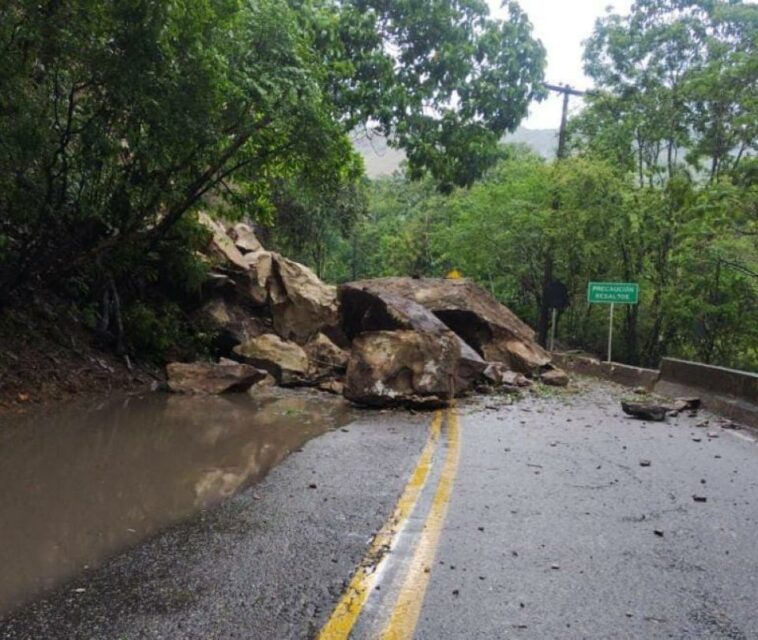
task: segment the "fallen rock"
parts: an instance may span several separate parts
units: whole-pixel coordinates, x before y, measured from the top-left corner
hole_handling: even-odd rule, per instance
[[[622,401],[621,405],[624,412],[629,415],[644,420],[661,421],[665,420],[668,410],[668,408],[664,406],[638,403],[633,403]]]
[[[281,339],[278,335],[269,333],[261,335],[235,347],[233,351],[235,355],[245,362],[267,371],[282,385],[291,385],[306,384],[309,367],[307,354],[299,345]]]
[[[563,387],[567,386],[569,382],[569,378],[565,371],[555,367],[544,371],[540,375],[540,379],[542,383],[551,386]]]
[[[235,246],[242,254],[246,254],[259,251],[263,249],[261,244],[252,228],[248,225],[243,223],[238,223],[232,227],[228,234],[234,242]]]
[[[532,382],[522,374],[509,369],[502,363],[488,363],[483,375],[489,381],[497,385],[503,385],[511,387],[527,387],[531,386]]]
[[[319,390],[336,395],[343,395],[344,391],[344,383],[338,380],[334,379],[330,379],[319,383],[317,387]]]
[[[469,345],[486,361],[504,363],[514,370],[530,375],[550,362],[550,355],[536,343],[534,331],[507,308],[479,286],[467,279],[407,278],[379,278],[350,283],[348,287],[379,295],[391,295],[412,300],[429,310]]]
[[[238,278],[237,288],[242,298],[250,301],[253,306],[261,307],[269,305],[271,298],[271,291],[273,280],[275,254],[264,250],[260,250],[246,254],[243,258],[246,269],[245,278]]]
[[[349,340],[365,332],[407,330],[454,339],[458,344],[460,354],[455,373],[456,395],[471,389],[482,379],[487,364],[476,351],[452,331],[429,310],[412,300],[400,296],[362,288],[353,284],[346,284],[339,288],[339,300],[342,318],[342,327]]]
[[[221,223],[213,219],[206,212],[200,212],[198,215],[198,222],[211,232],[211,238],[208,246],[206,250],[208,254],[217,261],[227,266],[231,266],[239,270],[244,271],[248,268],[242,254],[227,233],[225,226]]]
[[[217,331],[216,345],[221,353],[230,353],[234,347],[271,330],[262,319],[251,315],[249,311],[223,298],[213,298],[192,315],[195,319]]]
[[[364,332],[354,339],[345,382],[344,395],[348,400],[370,406],[386,406],[405,405],[432,408],[446,405],[455,395],[455,376],[460,353],[459,341],[450,334],[436,334],[409,330]]]
[[[266,372],[246,364],[224,362],[219,364],[211,363],[169,363],[166,368],[169,389],[177,393],[200,394],[218,394],[228,392],[243,392],[266,377]]]
[[[680,412],[687,410],[692,411],[696,411],[700,408],[701,404],[701,399],[697,397],[689,397],[685,398],[676,398],[674,401],[673,410]]]
[[[342,373],[346,370],[349,354],[344,350],[340,348],[326,336],[320,332],[304,346],[310,365],[310,371],[317,375],[326,375],[332,373]]]
[[[338,321],[337,292],[336,287],[324,284],[310,268],[273,253],[275,281],[269,287],[272,313],[275,331],[284,338],[303,344],[326,327],[336,325]]]

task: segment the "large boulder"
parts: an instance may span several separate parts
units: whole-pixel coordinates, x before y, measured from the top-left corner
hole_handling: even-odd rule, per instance
[[[228,363],[219,364],[213,363],[171,363],[166,366],[167,374],[167,380],[170,390],[178,393],[199,394],[218,394],[228,392],[238,392],[245,391],[253,385],[266,377],[267,373],[250,365],[236,363],[232,364]]]
[[[201,212],[198,216],[198,221],[212,233],[207,252],[213,264],[208,283],[215,294],[234,299],[240,306],[248,308],[258,314],[265,312],[273,318],[274,330],[286,340],[293,340],[302,346],[321,331],[335,328],[338,323],[338,314],[335,287],[323,283],[313,271],[301,264],[264,249],[250,226],[240,223],[228,229],[220,222]]]
[[[392,331],[374,331],[362,333],[354,339],[345,382],[344,396],[353,402],[370,406],[383,406],[406,405],[432,408],[446,405],[455,395],[455,378],[460,352],[459,342],[453,335],[405,330]]]
[[[455,382],[458,393],[473,388],[481,378],[487,364],[473,349],[454,333],[430,311],[411,299],[397,295],[363,287],[357,282],[339,287],[339,298],[342,317],[342,327],[347,337],[351,339],[365,332],[406,330],[442,336],[446,339],[451,337],[458,342],[459,358],[455,371]]]
[[[550,362],[550,356],[535,340],[534,331],[507,308],[475,283],[465,279],[411,278],[390,277],[353,282],[347,285],[350,289],[358,290],[377,295],[391,295],[414,301],[430,311],[469,345],[486,361],[504,363],[512,369],[529,375],[534,374]]]
[[[303,344],[323,329],[338,324],[337,292],[334,286],[324,284],[313,271],[303,265],[274,253],[274,268],[275,280],[270,284],[271,308],[275,330],[282,337]]]
[[[262,249],[261,250],[245,254],[243,260],[247,270],[245,278],[239,279],[238,290],[242,297],[249,300],[254,307],[261,307],[266,306],[270,303],[271,297],[270,291],[273,279],[275,254]]]
[[[236,357],[247,363],[251,364],[268,372],[282,385],[295,385],[307,383],[309,368],[308,356],[302,347],[292,342],[283,340],[277,335],[269,333],[261,335],[235,347],[233,351]]]

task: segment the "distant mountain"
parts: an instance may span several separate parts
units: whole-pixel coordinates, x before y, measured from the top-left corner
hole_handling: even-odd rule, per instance
[[[367,175],[371,178],[392,175],[399,167],[405,156],[403,151],[390,148],[383,136],[375,135],[371,139],[364,137],[354,140],[354,146],[364,158]],[[522,127],[504,138],[506,143],[524,144],[546,159],[554,158],[557,150],[557,129],[530,129]]]

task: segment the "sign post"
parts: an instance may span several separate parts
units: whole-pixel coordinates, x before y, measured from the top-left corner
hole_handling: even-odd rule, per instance
[[[549,309],[552,309],[552,319],[548,344],[550,353],[554,350],[558,311],[562,311],[570,306],[570,298],[568,290],[565,284],[557,280],[553,280],[547,287],[544,292],[545,297],[544,302]]]
[[[554,307],[552,310],[552,317],[551,332],[549,346],[549,351],[552,352],[554,351],[555,334],[556,330],[557,317],[557,313],[558,309]]]
[[[614,303],[610,304],[609,322],[609,326],[608,347],[607,354],[608,352],[607,360],[609,363],[612,362],[612,351],[613,329]]]
[[[612,361],[613,317],[615,304],[638,304],[639,300],[639,284],[635,283],[613,283],[591,282],[588,285],[588,302],[591,304],[610,304],[608,346],[608,362]]]

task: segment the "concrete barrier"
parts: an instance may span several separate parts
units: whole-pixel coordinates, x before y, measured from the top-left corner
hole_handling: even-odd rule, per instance
[[[661,365],[661,377],[654,390],[659,393],[669,396],[702,395],[704,406],[713,412],[745,425],[758,429],[758,374],[670,358],[663,358]]]
[[[553,361],[559,366],[571,372],[606,379],[631,387],[641,387],[668,397],[691,396],[696,395],[701,397],[705,408],[736,422],[758,429],[758,374],[670,358],[663,358],[660,371],[615,363],[607,363],[590,357],[567,353],[552,353]]]
[[[626,386],[635,387],[642,387],[649,391],[653,389],[659,378],[659,371],[617,363],[609,363],[585,356],[567,353],[553,353],[552,358],[557,365],[571,372],[607,379]]]
[[[661,364],[660,377],[662,381],[693,387],[697,387],[712,393],[722,394],[754,403],[758,403],[758,374],[671,358],[663,358]]]

